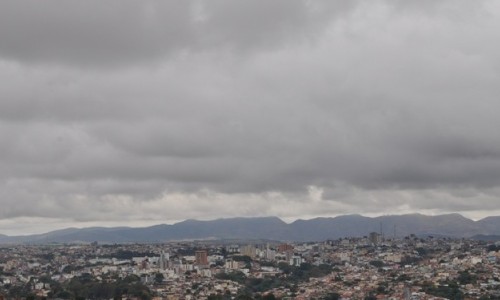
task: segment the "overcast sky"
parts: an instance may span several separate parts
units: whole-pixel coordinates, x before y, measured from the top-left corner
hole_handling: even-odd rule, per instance
[[[0,6],[0,234],[25,234],[72,226],[139,226],[174,222],[188,218],[205,219],[240,216],[278,216],[286,220],[357,213],[369,216],[418,212],[428,214],[458,212],[475,219],[500,212],[500,1],[465,0],[394,1],[224,0],[198,1],[4,0]]]

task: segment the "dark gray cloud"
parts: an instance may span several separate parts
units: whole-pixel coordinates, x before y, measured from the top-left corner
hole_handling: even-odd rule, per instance
[[[300,1],[180,1],[70,2],[4,1],[0,5],[0,163],[0,198],[5,207],[0,214],[2,228],[31,231],[34,222],[48,220],[51,228],[68,224],[147,224],[190,218],[214,218],[224,216],[278,215],[287,219],[347,213],[379,214],[397,212],[435,213],[457,211],[475,217],[497,212],[500,171],[500,140],[497,136],[500,52],[499,23],[500,6],[492,1],[421,1],[417,4],[400,1],[359,2],[355,1],[326,2]],[[21,220],[27,224],[24,230],[15,224]]]
[[[311,3],[299,0],[285,1],[233,1],[221,0],[208,3],[203,1],[113,1],[61,1],[53,0],[40,4],[37,0],[10,1],[0,3],[0,53],[6,58],[25,63],[51,63],[89,67],[127,66],[131,64],[154,62],[184,53],[203,51],[208,48],[235,48],[239,51],[256,48],[280,47],[283,42],[300,39],[313,39],[333,17],[353,6],[352,1],[340,1],[330,4],[326,2]]]
[[[158,58],[178,49],[184,48],[193,39],[194,29],[192,28],[190,2],[186,1],[109,1],[105,3],[98,1],[49,1],[42,4],[37,1],[3,1],[0,7],[0,36],[3,42],[0,51],[5,57],[24,62],[58,63],[83,65],[90,64],[95,66],[124,63],[128,61],[143,61],[148,58]]]

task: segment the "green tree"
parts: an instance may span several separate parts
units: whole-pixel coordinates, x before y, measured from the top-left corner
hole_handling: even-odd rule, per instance
[[[384,266],[384,265],[383,261],[377,260],[373,260],[375,261],[370,261],[370,264],[376,267],[376,268],[380,268]]]
[[[160,284],[162,283],[164,279],[164,275],[161,273],[157,273],[155,274],[155,278],[154,280],[156,284]]]
[[[474,275],[470,274],[471,273],[467,270],[460,272],[458,278],[457,278],[460,284],[464,285],[473,283],[472,284],[476,283],[477,279],[478,278]]]
[[[246,281],[246,277],[245,274],[240,271],[232,271],[234,272],[224,273],[220,273],[215,275],[215,278],[223,280],[229,280],[242,284]]]
[[[325,296],[326,297],[321,298],[321,300],[339,300],[340,298],[340,294],[333,292],[334,293],[330,293]]]
[[[275,300],[277,299],[274,294],[270,293],[269,293],[265,295],[261,298],[264,300]]]

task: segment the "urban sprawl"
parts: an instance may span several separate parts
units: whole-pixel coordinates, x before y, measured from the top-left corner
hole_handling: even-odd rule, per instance
[[[500,299],[500,245],[493,242],[427,236],[419,237],[412,235],[401,238],[387,239],[376,233],[372,233],[365,237],[303,243],[286,243],[270,241],[181,241],[158,244],[103,244],[95,242],[91,244],[53,245],[5,245],[0,248],[0,299],[177,299],[182,300],[209,299],[432,299]]]

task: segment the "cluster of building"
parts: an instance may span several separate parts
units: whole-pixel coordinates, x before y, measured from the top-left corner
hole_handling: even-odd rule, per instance
[[[90,276],[97,281],[104,281],[136,275],[142,284],[146,285],[157,299],[207,299],[211,296],[220,295],[230,299],[237,299],[239,295],[257,293],[245,284],[250,279],[267,280],[284,284],[257,292],[261,295],[272,294],[279,299],[448,299],[459,297],[466,299],[498,299],[500,295],[500,246],[475,240],[409,236],[401,239],[382,239],[380,235],[373,233],[367,237],[343,239],[312,243],[175,242],[163,244],[91,245],[11,245],[0,248],[0,292],[6,295],[11,288],[28,287],[35,296],[50,298],[54,285],[60,286],[69,280],[83,276]],[[306,267],[328,266],[329,272],[320,276],[294,277],[294,272],[304,271]]]

